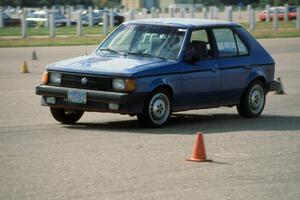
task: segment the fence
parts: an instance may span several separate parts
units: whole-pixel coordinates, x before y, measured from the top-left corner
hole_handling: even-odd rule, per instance
[[[120,15],[124,16],[125,20],[129,20],[151,18],[156,18],[160,17],[165,18],[186,18],[209,19],[220,19],[232,22],[243,22],[249,24],[249,30],[253,32],[256,28],[257,16],[258,12],[249,4],[244,11],[240,7],[226,6],[224,10],[214,6],[198,8],[190,7],[184,7],[178,8],[174,6],[170,6],[162,9],[152,8],[148,11],[145,7],[141,11],[122,9],[120,11]],[[82,19],[83,13],[87,13],[89,27],[94,27],[94,18],[93,14],[94,8],[90,7],[86,10],[74,10],[74,7],[70,6],[64,7],[62,6],[58,8],[53,7],[50,9],[44,6],[43,10],[46,17],[45,22],[41,25],[49,29],[49,37],[55,37],[57,21],[55,18],[54,13],[59,13],[65,16],[66,20],[65,25],[68,27],[75,23],[77,36],[84,36]],[[285,4],[283,12],[277,8],[271,10],[270,5],[266,5],[266,11],[262,14],[266,23],[272,23],[273,30],[279,30],[279,18],[283,18],[284,21],[288,21],[290,17],[289,14],[289,5]],[[99,34],[103,34],[107,35],[109,32],[109,28],[112,29],[114,25],[114,13],[118,9],[105,9],[103,13],[102,20],[103,20],[102,27],[99,27]],[[16,8],[16,15],[20,18],[21,30],[20,36],[24,38],[28,36],[28,19],[27,14],[29,10],[25,8],[21,11],[20,8]],[[296,29],[300,29],[300,7],[298,7],[296,16],[295,25]],[[0,6],[0,28],[5,27],[5,22],[3,15],[4,10]]]

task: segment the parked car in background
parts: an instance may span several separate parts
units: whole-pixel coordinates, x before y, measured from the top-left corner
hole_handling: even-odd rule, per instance
[[[92,16],[93,14],[93,25],[103,25],[103,13],[106,11],[100,10],[94,10]],[[113,12],[114,20],[114,25],[119,25],[124,22],[124,17],[120,15],[117,13]],[[85,26],[89,25],[89,14],[87,11],[83,16],[82,18],[82,22]]]
[[[26,8],[26,10],[27,16],[35,12],[40,11],[40,9],[36,8]],[[15,14],[21,15],[23,11],[21,8],[18,12],[18,13]]]
[[[37,12],[30,13],[26,19],[26,22],[27,20],[29,26],[36,26],[43,25],[48,22],[49,19],[47,18],[46,13],[45,11],[35,11]],[[58,12],[53,12],[54,16],[54,20],[55,26],[65,26],[67,22],[66,17]],[[49,15],[51,12],[52,11],[49,11]]]
[[[284,20],[285,12],[285,7],[272,7],[270,9],[270,20],[272,20],[274,15],[275,9],[277,8],[277,13],[279,21],[280,20]],[[288,11],[288,18],[289,20],[293,20],[296,19],[297,15],[297,8],[294,6],[289,6]],[[267,19],[267,10],[263,10],[259,15],[259,20],[264,21]]]
[[[3,14],[3,22],[5,27],[7,26],[11,27],[12,26],[20,26],[20,19],[15,19],[11,18],[8,14],[4,13]]]
[[[259,117],[264,109],[267,93],[279,87],[279,83],[274,80],[275,62],[269,54],[241,25],[231,22],[208,20],[174,18],[170,19],[157,18],[131,21],[121,25],[99,45],[91,55],[74,58],[48,65],[42,79],[42,84],[36,87],[36,94],[42,96],[42,105],[49,106],[52,116],[61,123],[72,124],[79,120],[85,111],[91,111],[127,114],[137,117],[141,124],[152,127],[162,127],[167,123],[172,112],[185,111],[187,110],[225,106],[231,107],[235,105],[240,116],[253,118]]]
[[[16,11],[17,10],[13,7],[9,6],[4,8],[4,13],[5,13],[10,16],[10,15],[15,13]]]

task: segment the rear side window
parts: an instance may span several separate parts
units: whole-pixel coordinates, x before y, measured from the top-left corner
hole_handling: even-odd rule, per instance
[[[249,53],[247,48],[243,41],[241,40],[239,36],[235,33],[234,35],[235,35],[237,46],[239,55],[248,55]]]
[[[238,54],[237,46],[235,40],[234,35],[231,29],[214,29],[213,32],[216,40],[219,53],[219,56],[222,57],[226,57],[237,56]]]
[[[247,48],[243,41],[241,40],[239,36],[230,29],[214,29],[213,32],[216,40],[219,53],[219,56],[222,57],[226,57],[239,56],[248,55],[249,53]]]

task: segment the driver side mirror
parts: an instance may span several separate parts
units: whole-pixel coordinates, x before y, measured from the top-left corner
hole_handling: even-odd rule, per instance
[[[194,64],[200,60],[200,55],[196,50],[192,50],[187,52],[186,52],[184,57],[184,61],[191,64]]]

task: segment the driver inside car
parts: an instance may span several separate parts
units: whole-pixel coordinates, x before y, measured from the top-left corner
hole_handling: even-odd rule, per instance
[[[186,51],[186,59],[191,60],[191,59],[195,60],[204,59],[208,59],[209,57],[209,53],[207,47],[207,43],[203,41],[197,41],[195,40],[191,42],[190,43]]]

